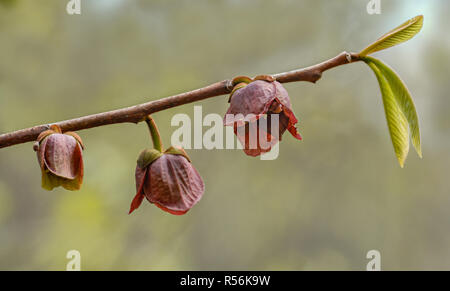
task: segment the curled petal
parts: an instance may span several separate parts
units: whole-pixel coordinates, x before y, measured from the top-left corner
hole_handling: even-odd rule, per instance
[[[163,206],[160,204],[156,202],[154,204],[159,208],[164,211],[174,215],[183,215],[187,213],[189,209],[187,210],[182,211],[172,210],[168,208]]]
[[[136,188],[136,193],[142,193],[143,195],[143,191],[144,181],[146,177],[148,168],[142,168],[138,165],[139,166],[136,166],[135,174]]]
[[[232,79],[232,85],[235,86],[240,83],[244,83],[248,84],[252,82],[253,81],[252,78],[251,78],[247,76],[238,76]]]
[[[39,146],[38,150],[37,151],[37,156],[40,167],[42,171],[45,170],[45,151],[47,143],[47,139],[44,139]]]
[[[291,134],[293,137],[299,140],[302,140],[302,138],[300,134],[299,134],[295,125],[298,121],[294,114],[290,108],[284,107],[283,110],[283,112],[289,119],[287,127],[287,129]]]
[[[43,141],[45,137],[46,137],[52,134],[57,133],[55,131],[50,129],[51,130],[47,130],[42,132],[38,135],[37,142],[39,142],[39,143]]]
[[[144,188],[144,179],[146,178],[147,174],[147,168],[142,169],[139,165],[137,166],[136,167],[135,175],[136,185],[136,194],[130,206],[129,214],[130,214],[141,205],[142,202],[144,197],[143,186]]]
[[[145,196],[143,194],[139,193],[137,193],[132,201],[131,206],[130,204],[130,209],[128,214],[130,214],[140,206]]]

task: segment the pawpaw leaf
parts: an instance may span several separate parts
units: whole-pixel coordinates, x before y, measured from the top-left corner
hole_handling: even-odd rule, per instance
[[[397,45],[406,41],[414,37],[421,29],[423,25],[423,16],[419,15],[409,20],[385,34],[376,41],[364,49],[358,54],[361,56],[366,56],[375,52]]]
[[[402,112],[401,107],[394,94],[389,82],[375,63],[369,59],[364,60],[373,71],[377,78],[380,88],[389,132],[396,156],[401,167],[403,167],[409,150],[409,145],[408,122],[404,113]]]
[[[368,61],[374,63],[387,81],[397,102],[402,112],[405,116],[408,122],[409,126],[409,131],[411,135],[411,140],[414,147],[419,157],[422,157],[421,143],[419,125],[418,116],[416,111],[415,106],[410,93],[405,84],[394,70],[379,60],[375,58],[371,57],[365,57],[363,61]]]

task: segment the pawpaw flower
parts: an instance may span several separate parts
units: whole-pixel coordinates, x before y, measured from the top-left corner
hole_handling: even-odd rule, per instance
[[[230,96],[229,101],[230,105],[224,118],[224,126],[234,126],[234,132],[242,145],[245,153],[250,156],[258,156],[263,153],[269,152],[274,145],[280,140],[287,129],[295,139],[301,140],[302,138],[295,126],[298,122],[293,112],[288,93],[284,87],[271,76],[257,76],[254,80],[247,77],[237,77],[233,79],[234,88]],[[272,132],[272,116],[278,113],[278,132]],[[264,140],[265,144],[261,144],[261,140]],[[260,134],[267,135],[261,138]],[[264,119],[264,123],[260,121]]]
[[[149,126],[155,149],[144,149],[139,156],[135,172],[136,188],[136,194],[131,204],[129,212],[130,214],[141,205],[144,197],[150,202],[166,212],[176,215],[183,215],[188,211],[201,199],[205,189],[203,181],[197,170],[193,167],[190,160],[185,151],[181,148],[171,147],[167,150],[163,151],[159,135],[156,125],[149,116],[146,121]]]
[[[38,137],[34,147],[36,152],[42,175],[42,187],[49,191],[56,187],[61,186],[68,190],[79,190],[81,186],[83,178],[83,164],[82,151],[84,148],[81,138],[74,132],[68,132],[62,133],[61,128],[57,125],[52,125],[49,130],[43,131]]]

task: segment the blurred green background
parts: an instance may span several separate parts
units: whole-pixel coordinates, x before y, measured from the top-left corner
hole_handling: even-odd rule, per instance
[[[327,71],[317,84],[295,83],[287,85],[304,140],[299,142],[287,134],[280,145],[280,157],[272,162],[246,156],[239,150],[188,150],[207,186],[202,200],[186,216],[172,216],[147,203],[129,217],[126,212],[135,193],[134,170],[138,152],[151,144],[144,124],[123,124],[97,128],[79,132],[85,143],[85,178],[82,190],[71,192],[60,189],[48,192],[40,188],[40,171],[31,143],[0,149],[0,270],[64,270],[67,264],[66,253],[72,249],[80,250],[82,270],[366,270],[366,253],[373,249],[380,250],[382,270],[450,269],[450,153],[449,77],[450,57],[449,21],[450,1],[382,1],[381,15],[370,15],[365,11],[368,1],[255,1],[168,1],[82,0],[82,14],[70,16],[66,12],[67,1],[0,0],[0,132],[4,133],[34,125],[62,120],[141,103],[197,88],[234,76],[281,72],[314,64],[334,56],[344,50],[358,51],[387,31],[415,15],[425,14],[423,31],[411,41],[375,55],[394,68],[406,82],[415,100],[421,124],[424,157],[421,161],[411,148],[404,170],[399,167],[389,138],[377,81],[369,68],[361,62]],[[170,143],[172,115],[182,112],[193,116],[193,103],[155,114],[166,145]],[[227,96],[202,101],[203,113],[225,114]]]

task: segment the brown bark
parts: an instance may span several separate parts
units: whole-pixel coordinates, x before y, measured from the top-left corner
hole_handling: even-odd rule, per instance
[[[147,115],[160,111],[181,105],[194,102],[205,99],[230,93],[232,89],[231,80],[226,80],[195,90],[153,101],[125,108],[81,117],[54,123],[61,127],[63,132],[70,131],[76,131],[111,124],[130,122],[135,123],[143,121]],[[281,83],[300,81],[306,81],[314,83],[321,78],[323,72],[334,67],[360,60],[357,54],[343,52],[335,57],[316,65],[301,69],[272,75]],[[7,147],[36,140],[37,136],[43,131],[49,129],[51,124],[44,124],[0,135],[0,148]]]

